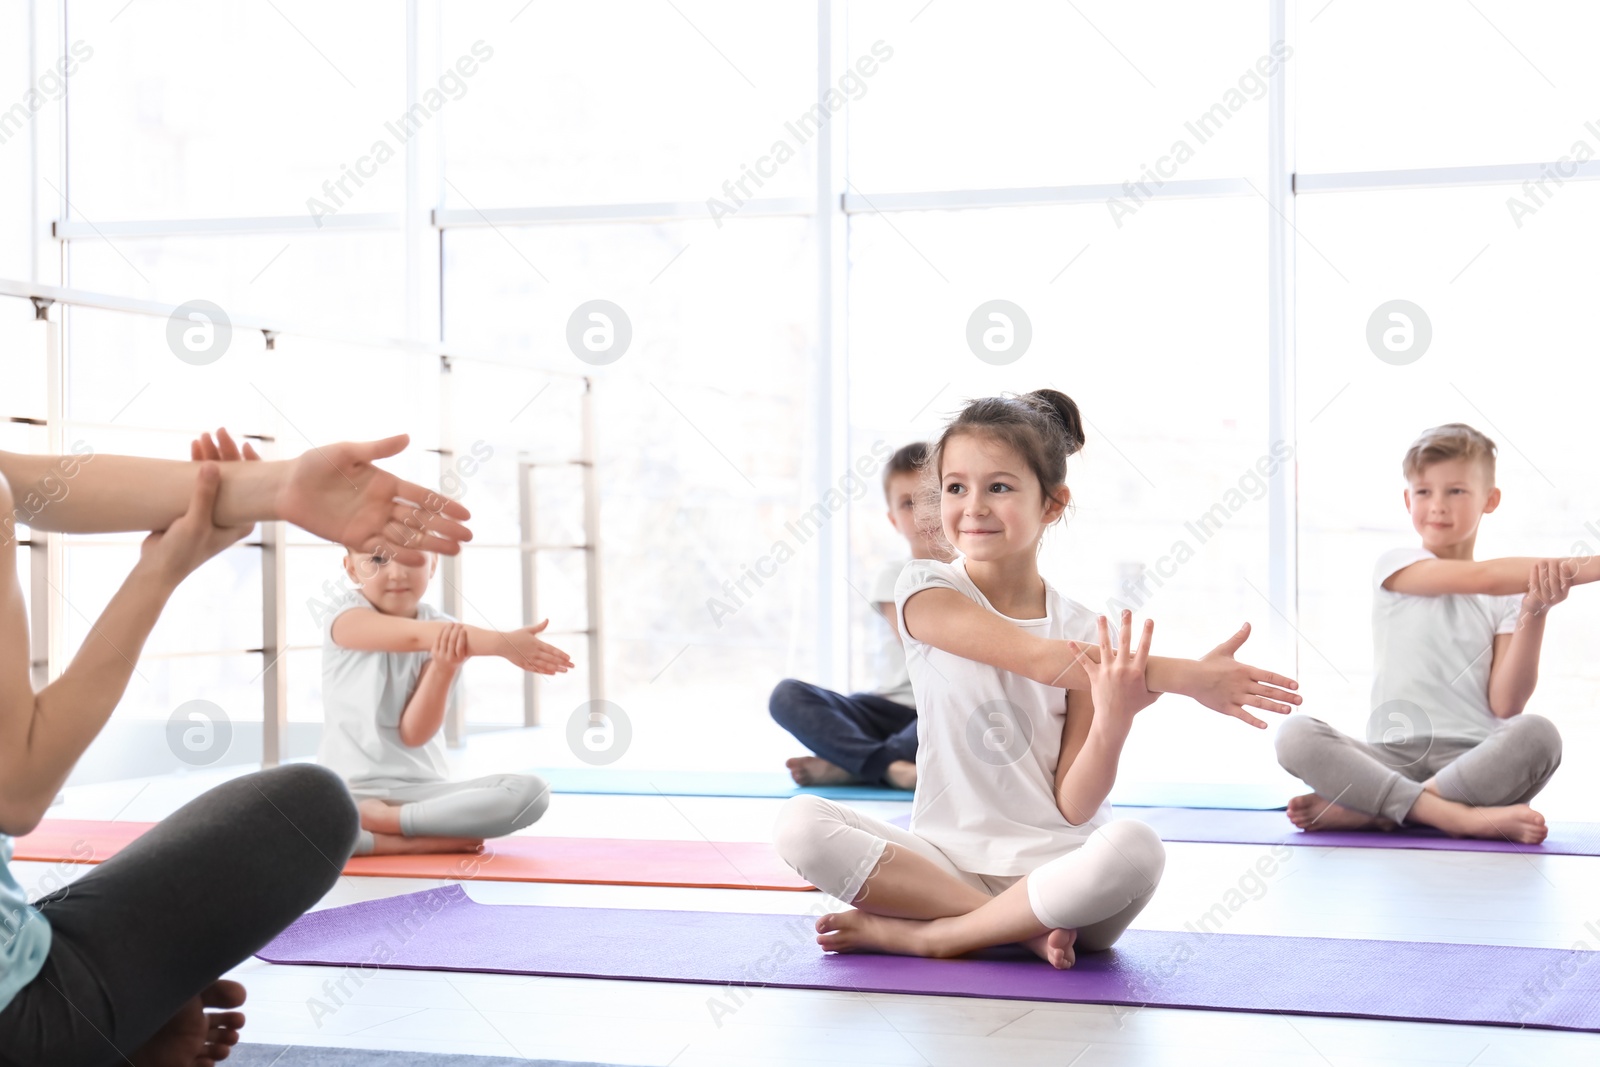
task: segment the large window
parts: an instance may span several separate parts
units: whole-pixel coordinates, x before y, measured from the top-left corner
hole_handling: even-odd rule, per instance
[[[567,719],[589,696],[587,629],[603,626],[606,692],[634,721],[627,766],[773,767],[796,747],[765,715],[771,686],[788,675],[852,690],[873,688],[883,625],[856,593],[905,548],[885,521],[876,466],[892,447],[933,436],[968,398],[1052,386],[1076,398],[1088,422],[1088,447],[1068,463],[1075,508],[1046,538],[1041,568],[1063,593],[1099,611],[1127,605],[1157,618],[1157,651],[1197,656],[1251,620],[1245,659],[1300,676],[1308,711],[1359,733],[1371,683],[1370,566],[1382,550],[1414,539],[1400,504],[1399,456],[1425,426],[1466,420],[1499,441],[1503,506],[1483,523],[1479,556],[1600,550],[1600,500],[1584,476],[1587,309],[1597,279],[1584,236],[1599,228],[1600,78],[1585,52],[1600,25],[1591,3],[1110,3],[891,2],[526,4],[156,5],[66,0],[65,33],[17,4],[0,13],[0,110],[42,88],[45,105],[0,128],[0,274],[170,307],[203,299],[244,320],[225,359],[203,366],[174,357],[164,317],[125,308],[60,308],[62,409],[49,412],[47,333],[25,300],[0,299],[7,447],[45,447],[47,422],[99,449],[179,456],[193,433],[223,423],[285,456],[322,441],[410,432],[402,474],[427,481],[449,475],[475,517],[476,543],[435,577],[429,599],[482,626],[522,625],[530,544],[537,606],[579,669],[536,686],[556,758]],[[156,725],[198,693],[259,725],[264,691],[262,549],[252,542],[207,565],[165,616],[118,717]],[[1281,783],[1270,740],[1169,698],[1132,742],[1124,777]],[[289,749],[305,752],[321,716],[318,603],[341,574],[340,551],[293,533],[285,550]],[[1582,736],[1600,608],[1579,590],[1551,622],[1535,709]],[[133,557],[137,538],[68,539],[60,596],[65,638],[76,642]],[[523,678],[491,659],[467,668],[467,727],[484,731],[525,721]],[[591,607],[585,565],[584,411],[596,427],[600,593]],[[975,346],[971,329],[1001,301],[1021,355]],[[874,472],[823,527],[804,523],[864,458]],[[1398,300],[1421,353],[1374,348]],[[45,73],[65,57],[74,67],[64,90]]]

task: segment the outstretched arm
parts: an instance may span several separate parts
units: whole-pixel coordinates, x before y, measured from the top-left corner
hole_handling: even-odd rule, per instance
[[[466,656],[500,656],[525,670],[543,674],[561,673],[571,668],[572,662],[568,655],[535,636],[548,626],[548,619],[535,626],[509,631],[500,631],[443,620],[424,620],[385,615],[372,608],[347,609],[333,621],[331,633],[335,644],[343,648],[366,651],[419,652],[435,650],[441,634],[453,627],[460,627],[465,636]]]
[[[80,756],[103,727],[122,696],[148,635],[174,589],[194,568],[249,533],[250,526],[220,527],[211,519],[220,481],[216,464],[204,464],[197,476],[189,508],[162,531],[145,539],[137,564],[92,627],[88,638],[60,677],[36,694],[31,682],[28,627],[16,574],[15,544],[0,538],[0,832],[15,835],[29,832],[38,822]],[[5,478],[0,475],[0,508],[15,503]]]
[[[1081,654],[1074,652],[1069,642],[1041,638],[1021,630],[951,588],[928,588],[911,595],[904,607],[907,632],[918,640],[964,658],[986,663],[1044,684],[1072,690],[1091,689],[1091,681],[1081,659],[1098,660],[1098,648],[1081,645]],[[1207,707],[1265,729],[1265,723],[1244,710],[1248,707],[1286,714],[1302,699],[1292,691],[1298,684],[1291,678],[1235,661],[1232,656],[1250,634],[1247,624],[1200,660],[1149,656],[1146,684],[1151,692],[1170,692],[1190,697]]]
[[[328,540],[370,551],[384,546],[406,564],[420,564],[424,551],[455,555],[472,534],[459,521],[471,517],[465,506],[415,483],[407,482],[375,466],[374,461],[400,453],[409,441],[405,434],[380,441],[336,444],[314,449],[293,460],[276,462],[222,462],[215,520],[226,527],[282,519]],[[97,454],[85,446],[68,456],[45,456],[0,452],[0,475],[8,480],[26,523],[42,530],[79,533],[163,530],[186,511],[200,463]],[[11,522],[0,539],[10,537],[18,508],[5,512]]]
[[[1479,561],[1438,559],[1417,561],[1390,575],[1383,583],[1384,589],[1394,592],[1422,596],[1461,594],[1511,595],[1528,593],[1530,570],[1542,562],[1557,566],[1572,586],[1600,580],[1600,556],[1565,557],[1508,557]]]

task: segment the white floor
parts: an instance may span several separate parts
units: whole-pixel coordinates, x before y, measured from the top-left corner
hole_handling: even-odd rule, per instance
[[[392,971],[332,994],[323,985],[338,972],[325,968],[275,966],[251,959],[232,974],[249,987],[247,1039],[253,1042],[472,1053],[636,1064],[935,1065],[1233,1065],[1249,1059],[1288,1067],[1416,1064],[1552,1066],[1595,1062],[1600,1039],[1590,1035],[1494,1027],[1418,1024],[1331,1018],[775,989],[748,990],[737,1007],[718,986]],[[1565,948],[1596,941],[1586,922],[1600,927],[1600,861],[1592,858],[1302,847],[1227,923],[1228,932],[1471,942]],[[561,795],[535,830],[544,835],[727,840],[765,840],[779,800]],[[812,906],[811,894],[474,882],[466,890],[480,902],[799,913]],[[1258,846],[1173,844],[1162,889],[1136,926],[1180,930],[1236,888],[1264,850]],[[155,820],[228,774],[200,774],[75,788],[51,817]],[[408,879],[344,878],[319,907],[419,891],[441,883]],[[48,887],[83,873],[81,866],[20,863],[14,869],[26,888]],[[463,774],[495,755],[505,760],[504,739],[474,745],[456,759]],[[882,803],[863,806],[891,816],[907,805]],[[1447,986],[1455,976],[1433,973],[1417,980]]]

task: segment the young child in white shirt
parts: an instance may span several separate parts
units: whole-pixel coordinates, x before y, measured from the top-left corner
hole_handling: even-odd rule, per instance
[[[502,656],[523,669],[543,674],[562,673],[571,667],[570,657],[536,637],[549,623],[503,632],[462,624],[422,601],[438,558],[410,567],[389,556],[347,550],[343,566],[356,587],[337,599],[324,620],[323,673],[324,726],[318,760],[344,778],[357,802],[362,828],[355,855],[474,851],[488,838],[508,835],[538,820],[549,804],[549,785],[536,775],[503,774],[460,782],[449,781],[440,730],[456,696],[460,665],[470,656]]]
[[[772,718],[815,754],[787,760],[791,776],[799,785],[824,785],[866,782],[910,790],[916,785],[917,714],[912,686],[895,614],[895,587],[905,562],[892,562],[879,568],[869,593],[874,610],[883,617],[886,636],[879,655],[880,685],[870,692],[844,694],[792,678],[779,682],[768,701]],[[938,542],[938,534],[917,521],[916,499],[928,450],[925,442],[914,442],[897,450],[886,465],[883,476],[888,520],[908,544],[913,559],[948,559],[948,549]]]
[[[919,713],[918,782],[908,831],[810,794],[786,800],[775,829],[778,852],[799,875],[855,908],[819,918],[817,943],[829,951],[875,951],[941,957],[1019,941],[1059,969],[1073,966],[1077,952],[1109,948],[1150,899],[1162,874],[1165,850],[1152,828],[1133,820],[1114,820],[1107,800],[1134,715],[1162,692],[1177,692],[1264,729],[1246,706],[1284,713],[1298,700],[1292,680],[1233,661],[1248,624],[1200,661],[1148,656],[1152,623],[1147,619],[1139,647],[1133,648],[1131,613],[1124,612],[1115,651],[1105,618],[1060,595],[1038,572],[1039,539],[1069,506],[1065,460],[1085,444],[1081,417],[1071,398],[1049,389],[974,401],[948,426],[926,465],[945,539],[961,557],[954,562],[912,561],[901,574],[895,598]]]
[[[1401,465],[1408,485],[1403,497],[1422,545],[1390,551],[1380,558],[1374,573],[1373,637],[1375,678],[1365,744],[1310,716],[1294,716],[1281,726],[1275,745],[1281,765],[1315,790],[1289,801],[1289,818],[1303,830],[1391,830],[1407,821],[1435,827],[1453,835],[1539,843],[1548,833],[1543,816],[1528,805],[1561,763],[1561,738],[1548,718],[1523,713],[1535,685],[1547,610],[1566,598],[1570,585],[1600,580],[1600,562],[1516,557],[1473,561],[1478,523],[1501,502],[1495,483],[1496,444],[1471,426],[1455,423],[1427,430],[1408,450]]]

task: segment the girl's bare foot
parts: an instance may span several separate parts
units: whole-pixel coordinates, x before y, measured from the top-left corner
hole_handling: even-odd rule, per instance
[[[845,769],[816,756],[794,757],[785,762],[794,781],[800,785],[824,785],[847,784],[855,782],[856,778]]]
[[[928,957],[938,955],[929,936],[931,921],[881,916],[853,909],[824,915],[816,922],[817,942],[825,951],[842,952],[877,952]]]
[[[407,837],[397,834],[373,832],[374,848],[370,855],[454,853],[474,853],[482,851],[484,842],[478,838],[436,837]]]
[[[1070,969],[1075,963],[1075,943],[1078,932],[1074,929],[1058,929],[1050,931],[1046,934],[1028,940],[1022,943],[1057,969]]]
[[[1450,816],[1439,820],[1439,828],[1453,836],[1503,840],[1529,844],[1539,844],[1548,836],[1548,828],[1542,815],[1525,804],[1497,807],[1473,807],[1456,804],[1451,808],[1461,808],[1460,812],[1451,812]]]
[[[917,770],[915,762],[904,760],[896,760],[889,765],[884,776],[891,786],[904,790],[914,790],[917,782]]]
[[[1331,803],[1319,795],[1313,793],[1292,798],[1287,805],[1288,818],[1300,829],[1308,831],[1325,830],[1393,830],[1396,825],[1393,821],[1383,817],[1373,816]]]
[[[245,988],[232,980],[218,980],[184,1004],[172,1018],[134,1054],[130,1062],[136,1067],[211,1067],[228,1057],[245,1021],[244,1013],[233,1010],[245,1002]]]

